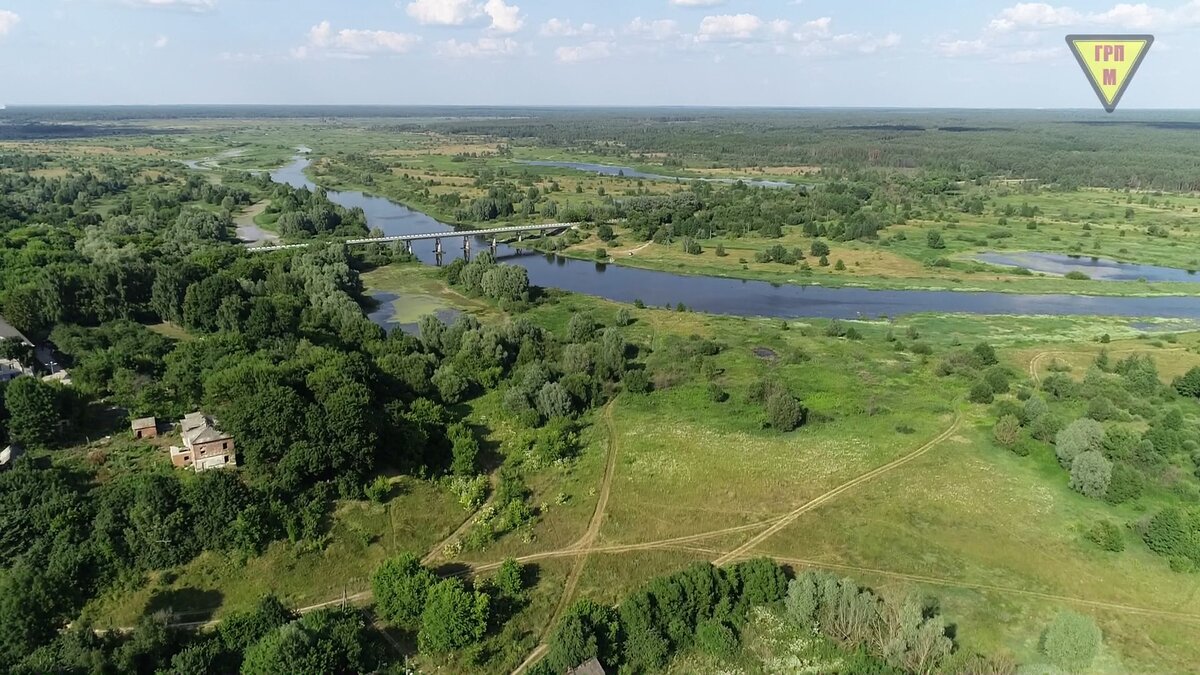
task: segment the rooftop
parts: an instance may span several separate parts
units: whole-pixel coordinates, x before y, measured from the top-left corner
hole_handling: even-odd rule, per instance
[[[29,341],[14,327],[4,319],[4,317],[0,316],[0,339],[17,339],[28,343]]]
[[[148,417],[146,418],[140,418],[132,421],[131,426],[134,430],[156,427],[157,423],[156,418],[152,417]]]

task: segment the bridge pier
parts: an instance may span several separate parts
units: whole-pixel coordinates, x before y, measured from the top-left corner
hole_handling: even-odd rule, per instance
[[[495,256],[497,249],[497,239],[494,235],[491,240],[490,249],[493,256]]]
[[[469,262],[470,260],[471,251],[470,236],[464,236],[463,241],[462,248],[464,260]]]

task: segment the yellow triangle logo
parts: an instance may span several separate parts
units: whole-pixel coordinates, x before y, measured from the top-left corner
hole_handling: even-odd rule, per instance
[[[1066,40],[1106,111],[1113,112],[1154,41],[1154,37],[1150,35],[1068,35]]]

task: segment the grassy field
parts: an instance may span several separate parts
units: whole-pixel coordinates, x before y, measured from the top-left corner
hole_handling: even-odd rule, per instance
[[[829,266],[820,266],[816,258],[808,257],[806,266],[756,262],[754,254],[777,245],[809,251],[814,239],[791,227],[778,240],[755,237],[727,238],[717,237],[700,241],[702,252],[697,255],[685,253],[680,243],[664,244],[636,241],[619,226],[614,228],[618,235],[616,247],[585,231],[586,239],[560,252],[567,256],[592,260],[597,249],[604,248],[612,262],[623,265],[679,273],[760,280],[776,283],[811,284],[834,287],[851,286],[896,289],[912,289],[1139,296],[1162,295],[1194,295],[1200,293],[1200,283],[1086,280],[1066,280],[1060,276],[1042,273],[1020,274],[1011,269],[969,260],[973,254],[994,251],[1069,252],[1060,244],[1044,240],[1024,242],[1024,247],[1006,240],[1002,247],[982,247],[965,242],[949,243],[946,251],[934,251],[925,245],[926,230],[934,227],[914,224],[887,229],[887,233],[907,232],[903,247],[899,242],[886,246],[862,242],[825,242],[830,246]],[[1169,266],[1155,245],[1135,255],[1096,253],[1102,257]],[[1174,250],[1176,266],[1191,268],[1194,246]],[[934,266],[933,261],[946,257],[948,267]],[[717,256],[717,245],[723,247],[725,256]],[[838,260],[843,262],[844,269],[836,269]]]

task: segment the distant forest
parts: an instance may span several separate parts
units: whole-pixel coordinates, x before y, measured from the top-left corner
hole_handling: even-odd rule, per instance
[[[641,154],[666,153],[666,165],[731,167],[818,165],[837,169],[927,170],[952,179],[971,180],[994,176],[1035,179],[1069,188],[1088,186],[1179,191],[1200,190],[1200,172],[1195,159],[1200,153],[1200,117],[1187,111],[1125,111],[1110,117],[1099,111],[1011,111],[844,109],[626,108],[553,108],[334,106],[120,106],[112,107],[19,107],[0,111],[0,140],[147,134],[145,126],[125,124],[135,120],[373,118],[381,128],[405,132],[426,129],[447,133],[473,134],[623,159]]]

